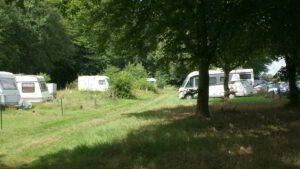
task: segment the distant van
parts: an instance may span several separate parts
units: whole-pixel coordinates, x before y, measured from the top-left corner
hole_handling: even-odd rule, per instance
[[[106,76],[79,76],[78,79],[78,90],[81,91],[106,91],[109,87],[108,79],[110,79]]]
[[[1,105],[18,105],[21,98],[16,83],[15,77],[12,73],[8,72],[0,71],[0,101]]]
[[[46,83],[43,76],[29,75],[16,75],[16,78],[17,86],[20,92],[21,98],[23,100],[30,102],[43,102],[49,100],[50,97],[49,94]]]
[[[253,69],[238,69],[230,72],[229,77],[229,86],[231,93],[230,97],[241,96],[248,96],[253,94],[254,77],[253,73]],[[199,73],[198,71],[194,71],[189,74],[184,81],[181,87],[179,88],[178,93],[178,97],[182,99],[185,98],[196,98],[198,95],[197,91],[198,89],[198,83]],[[224,72],[221,70],[209,70],[209,97],[223,97],[224,95]]]

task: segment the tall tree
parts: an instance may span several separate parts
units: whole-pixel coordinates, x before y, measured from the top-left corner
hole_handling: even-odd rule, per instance
[[[169,56],[183,56],[181,54],[186,54],[190,55],[189,62],[199,69],[199,82],[197,106],[197,113],[206,116],[210,116],[208,106],[208,82],[209,78],[208,71],[209,67],[215,58],[217,48],[221,35],[226,34],[227,29],[231,29],[230,25],[235,22],[239,23],[243,23],[243,11],[238,8],[242,5],[241,1],[231,0],[218,0],[214,1],[204,0],[184,0],[137,1],[112,0],[106,1],[90,1],[86,2],[75,0],[69,3],[74,6],[68,11],[77,11],[77,18],[82,19],[89,31],[83,31],[90,37],[89,40],[96,42],[98,51],[105,53],[112,52],[116,55],[134,57],[141,57],[145,56],[150,52],[158,48],[158,44],[163,44],[160,46]],[[176,62],[176,57],[171,59]]]
[[[21,1],[19,0],[0,0],[0,21],[1,25],[0,32],[0,65],[3,70],[10,71],[16,73],[26,73],[30,74],[43,72],[51,74],[56,65],[54,65],[64,59],[71,62],[74,51],[74,47],[65,31],[65,30],[60,13],[55,7],[46,1],[32,0]],[[58,74],[55,76],[63,76],[65,75]]]
[[[300,58],[299,54],[300,52],[299,48],[300,42],[300,20],[299,22],[300,15],[299,11],[300,7],[300,1],[293,0],[289,0],[283,1],[278,0],[269,2],[270,6],[269,10],[267,10],[268,14],[268,21],[267,23],[269,27],[267,33],[269,37],[271,47],[271,51],[275,56],[279,57],[283,56],[286,62],[286,67],[289,84],[290,91],[289,96],[290,105],[296,105],[299,100],[298,88],[297,90],[296,81],[297,69],[300,69],[299,62]]]
[[[235,28],[227,30],[227,34],[222,36],[217,50],[217,56],[215,65],[221,68],[224,72],[224,99],[228,99],[231,92],[229,88],[229,75],[231,71],[239,67],[248,66],[252,67],[251,61],[256,60],[260,60],[260,62],[254,64],[257,65],[262,65],[266,64],[266,54],[263,49],[263,45],[260,44],[264,41],[255,36],[254,32],[249,31],[247,24],[239,24],[237,25],[230,25]],[[236,28],[239,26],[241,28]]]

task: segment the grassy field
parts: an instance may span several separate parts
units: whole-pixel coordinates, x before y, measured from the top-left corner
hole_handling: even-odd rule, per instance
[[[19,110],[9,109],[5,110],[3,129],[0,133],[0,168],[56,169],[107,169],[112,168],[145,169],[176,168],[180,169],[189,168],[251,169],[258,168],[265,169],[300,168],[300,114],[299,109],[286,109],[280,103],[260,97],[251,97],[237,98],[228,103],[221,103],[219,99],[211,99],[212,120],[198,118],[194,117],[195,100],[179,100],[176,96],[176,90],[169,89],[160,94],[146,93],[142,92],[138,94],[136,99],[128,100],[109,98],[103,94],[83,93],[68,90],[60,92],[58,96],[63,96],[64,116],[61,115],[60,99],[52,102],[35,105],[32,110]]]

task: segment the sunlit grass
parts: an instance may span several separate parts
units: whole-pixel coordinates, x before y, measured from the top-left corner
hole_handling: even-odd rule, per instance
[[[227,169],[280,168],[299,168],[299,144],[298,138],[300,125],[296,122],[300,120],[298,110],[287,110],[279,104],[273,105],[272,100],[259,97],[238,97],[224,104],[219,104],[223,99],[210,99],[210,104],[215,104],[211,109],[213,116],[211,120],[195,118],[194,114],[196,100],[181,100],[176,97],[176,91],[172,89],[167,89],[157,94],[139,91],[136,99],[123,100],[111,98],[105,93],[98,93],[71,91],[61,91],[57,100],[48,103],[38,104],[31,110],[23,110],[7,109],[4,113],[4,128],[0,133],[0,168],[29,168],[54,169],[61,168],[65,169],[100,168],[149,168],[153,169],[166,168],[222,168]],[[63,95],[63,101],[64,115],[61,114],[60,99]]]

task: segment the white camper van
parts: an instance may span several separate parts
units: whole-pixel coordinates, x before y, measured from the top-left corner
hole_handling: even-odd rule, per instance
[[[0,71],[0,101],[1,105],[18,105],[21,98],[16,83],[15,77],[12,73]]]
[[[79,76],[78,79],[78,90],[81,91],[106,91],[108,89],[109,85],[108,80],[109,78],[106,76]]]
[[[231,97],[238,96],[247,96],[253,94],[253,88],[254,80],[253,69],[237,69],[239,70],[234,70],[230,72],[229,79],[229,87],[232,93]],[[179,98],[192,98],[197,97],[198,81],[199,76],[199,72],[198,71],[194,71],[189,74],[184,81],[181,87],[179,88],[178,95]],[[224,78],[224,72],[220,70],[210,70],[209,73],[209,97],[223,97],[224,95],[224,84],[223,86]]]
[[[29,102],[41,102],[49,100],[49,93],[47,88],[46,83],[43,76],[29,75],[16,75],[16,78],[17,86],[19,90],[21,95],[21,99],[22,99]]]

